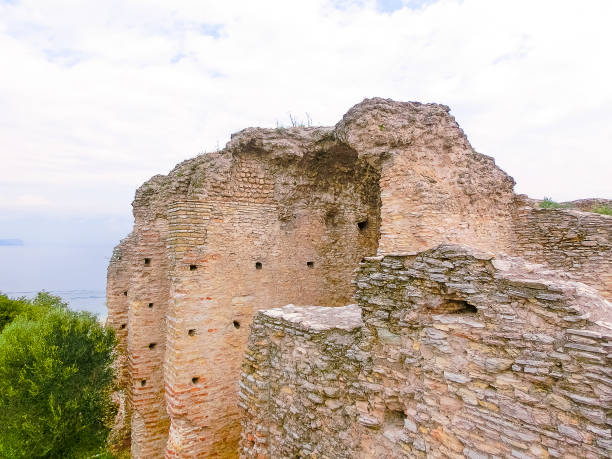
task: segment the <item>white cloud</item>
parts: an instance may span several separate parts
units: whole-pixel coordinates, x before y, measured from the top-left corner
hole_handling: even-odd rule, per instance
[[[0,3],[0,54],[4,62],[0,74],[0,126],[2,174],[0,209],[22,196],[42,196],[54,204],[40,207],[52,212],[127,213],[134,189],[151,175],[166,172],[182,160],[225,144],[231,133],[250,125],[275,126],[277,121],[288,124],[288,112],[303,118],[307,111],[316,124],[334,124],[351,105],[372,96],[448,104],[477,150],[490,155],[518,181],[517,190],[537,197],[550,196],[559,200],[593,196],[612,197],[610,174],[612,163],[611,62],[608,56],[612,33],[607,21],[612,15],[611,1],[442,0],[437,2],[404,1],[405,8],[383,8],[372,1],[350,2],[307,1],[209,2],[183,0],[165,1],[22,1]]]

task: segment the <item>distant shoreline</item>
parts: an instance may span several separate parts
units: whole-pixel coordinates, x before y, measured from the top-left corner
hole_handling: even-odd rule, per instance
[[[24,246],[24,244],[23,240],[15,238],[11,239],[0,239],[0,246],[9,246],[7,247],[14,246]]]
[[[105,290],[96,290],[77,289],[73,290],[44,290],[54,295],[61,297],[68,305],[71,309],[79,311],[87,311],[96,315],[101,322],[106,321],[107,314],[106,301],[106,294]],[[34,298],[39,291],[23,290],[18,291],[0,291],[11,298],[27,297],[25,298]]]

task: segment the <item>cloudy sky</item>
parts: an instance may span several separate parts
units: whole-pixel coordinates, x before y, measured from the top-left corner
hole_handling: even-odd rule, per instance
[[[28,257],[11,254],[18,266],[0,272],[0,290],[26,287],[24,277],[30,272],[32,288],[55,288],[61,274],[74,270],[64,283],[104,287],[104,255],[131,227],[130,204],[136,187],[153,174],[168,172],[176,163],[198,153],[223,147],[231,133],[248,126],[289,125],[289,113],[318,125],[333,125],[354,104],[370,96],[448,104],[476,150],[495,157],[498,164],[515,178],[518,192],[561,200],[595,196],[612,198],[612,62],[610,58],[612,3],[608,0],[419,0],[197,1],[193,0],[107,1],[0,0],[0,171],[0,238],[22,238],[28,247],[69,247],[77,251],[74,259],[45,258],[33,252]],[[50,277],[48,264],[52,264],[58,280]]]

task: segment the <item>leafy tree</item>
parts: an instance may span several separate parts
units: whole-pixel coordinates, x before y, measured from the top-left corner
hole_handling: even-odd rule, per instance
[[[44,291],[40,291],[33,300],[29,300],[24,297],[16,299],[10,299],[7,295],[0,294],[0,332],[9,324],[19,316],[26,316],[33,319],[46,313],[52,308],[67,308],[67,303],[63,302],[61,298]]]
[[[37,293],[36,297],[32,300],[32,304],[37,307],[47,310],[54,307],[63,308],[67,308],[68,304],[63,301],[61,297],[53,295],[43,290]]]
[[[111,369],[115,339],[112,330],[102,327],[92,314],[72,311],[45,296],[40,294],[31,304],[32,310],[20,315],[0,333],[0,457],[5,458],[86,458],[103,451],[115,408],[111,400],[113,373]]]
[[[30,302],[24,298],[16,299],[10,299],[5,295],[0,295],[0,332],[18,316],[24,313],[32,307]]]

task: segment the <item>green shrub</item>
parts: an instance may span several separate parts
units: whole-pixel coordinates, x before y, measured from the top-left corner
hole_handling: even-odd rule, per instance
[[[92,314],[72,311],[51,295],[43,294],[32,301],[26,313],[18,315],[0,334],[0,457],[21,458],[43,457],[48,458],[86,458],[103,452],[115,408],[111,400],[113,373],[111,369],[115,340],[113,330],[102,327]]]
[[[565,206],[554,201],[549,197],[545,197],[544,200],[539,203],[540,208],[551,209],[555,209],[564,208]]]
[[[20,315],[26,313],[32,309],[32,303],[24,298],[15,299],[11,299],[4,295],[0,295],[0,332],[9,324]]]
[[[612,215],[612,207],[611,207],[607,205],[598,205],[600,206],[596,206],[591,209],[591,212],[597,213],[605,215]]]

